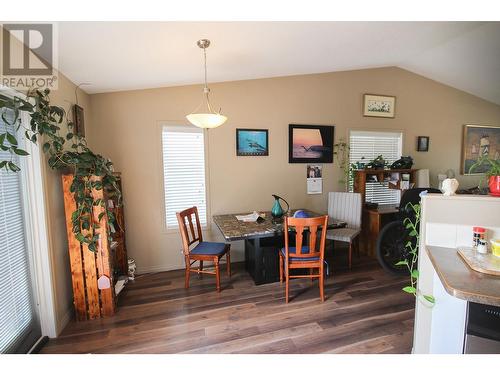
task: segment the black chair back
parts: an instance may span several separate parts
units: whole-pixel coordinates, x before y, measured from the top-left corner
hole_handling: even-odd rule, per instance
[[[440,194],[443,193],[439,190],[434,188],[412,188],[414,189],[409,189],[404,192],[401,198],[399,208],[399,215],[401,220],[404,220],[405,218],[409,218],[413,220],[415,214],[412,208],[407,205],[410,203],[413,205],[420,203],[421,199],[420,194],[421,192],[426,191],[429,193],[436,193]]]

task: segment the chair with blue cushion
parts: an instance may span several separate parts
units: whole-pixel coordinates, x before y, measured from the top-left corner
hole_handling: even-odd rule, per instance
[[[311,218],[302,218],[286,217],[284,223],[285,243],[285,247],[280,250],[280,283],[282,283],[284,276],[286,280],[285,293],[286,304],[289,300],[289,282],[291,278],[319,278],[320,300],[324,302],[324,254],[328,221],[328,215],[319,217]],[[309,269],[309,275],[290,275],[290,269]],[[295,247],[289,246],[289,238],[292,227],[295,229]],[[316,248],[319,230],[320,234],[319,249]],[[317,269],[317,273],[313,272]],[[304,242],[308,243],[305,246]]]
[[[220,276],[219,263],[221,258],[226,254],[226,263],[227,275],[231,277],[230,258],[230,245],[225,243],[213,242],[207,242],[203,241],[201,227],[199,219],[197,207],[192,207],[177,213],[176,213],[181,234],[186,267],[185,276],[185,288],[189,288],[190,272],[194,272],[198,274],[211,274],[216,276],[216,287],[218,292],[220,292]],[[214,262],[215,272],[203,270],[203,261],[209,261]],[[197,260],[199,263],[199,268],[192,267]]]

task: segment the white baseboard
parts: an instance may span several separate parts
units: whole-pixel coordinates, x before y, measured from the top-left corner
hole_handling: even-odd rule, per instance
[[[70,321],[72,320],[73,316],[73,307],[69,307],[69,308],[64,315],[57,323],[57,336],[61,335],[60,334]],[[49,337],[52,338],[54,337]]]

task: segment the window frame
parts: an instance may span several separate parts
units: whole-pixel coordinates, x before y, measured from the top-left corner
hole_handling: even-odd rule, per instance
[[[173,129],[176,131],[180,131],[189,132],[193,130],[198,130],[203,134],[204,148],[205,187],[206,213],[206,224],[201,227],[202,231],[204,232],[209,230],[212,222],[210,198],[210,183],[209,154],[209,132],[205,129],[201,129],[185,122],[186,121],[158,121],[159,145],[159,162],[161,174],[161,191],[162,211],[161,215],[162,219],[162,233],[167,234],[176,234],[180,233],[180,228],[167,228],[167,216],[165,197],[165,183],[163,145],[162,137],[164,129]]]
[[[55,286],[53,277],[52,250],[48,226],[46,196],[47,192],[45,178],[47,172],[39,142],[35,144],[25,139],[22,129],[19,129],[17,138],[20,146],[31,155],[19,158],[21,182],[22,194],[22,208],[25,226],[25,238],[28,249],[28,260],[30,268],[30,277],[32,281],[32,289],[34,309],[39,321],[42,336],[57,337],[59,329],[56,314]],[[26,99],[25,95],[0,84],[0,89],[4,95]],[[29,124],[29,115],[21,111],[21,121]]]
[[[355,128],[349,128],[347,132],[348,134],[349,145],[351,145],[351,135],[353,132],[364,133],[362,132],[371,133],[383,133],[400,134],[400,158],[404,153],[404,131],[399,129],[377,129]],[[349,163],[351,163],[351,156],[349,152]],[[382,203],[382,205],[391,204],[391,205],[394,203]],[[350,190],[354,186],[349,186]],[[402,198],[400,193],[399,200]],[[354,175],[353,178],[354,180]]]

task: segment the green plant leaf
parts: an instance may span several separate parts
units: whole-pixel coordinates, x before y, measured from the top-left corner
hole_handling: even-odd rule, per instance
[[[395,264],[395,266],[408,265],[408,264],[407,260],[402,260],[404,261],[400,261]]]
[[[90,228],[90,224],[87,218],[86,220],[82,220],[81,225],[83,230],[89,230]]]
[[[412,270],[411,275],[412,278],[414,279],[418,279],[419,275],[419,271],[417,269],[413,269],[415,270]]]
[[[414,294],[416,293],[416,288],[409,286],[407,286],[401,289],[407,293]]]
[[[435,304],[435,298],[433,296],[427,295],[422,296],[424,297],[424,299],[433,304]]]
[[[16,138],[11,134],[7,132],[8,133],[4,133],[6,134],[6,138],[8,142],[12,145],[18,145],[18,142]]]
[[[9,169],[13,172],[17,172],[21,170],[20,169],[17,165],[12,162],[9,161],[8,164]]]
[[[26,156],[30,154],[24,150],[17,148],[13,147],[12,150],[13,148],[14,153],[21,156]]]

